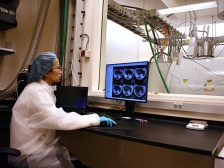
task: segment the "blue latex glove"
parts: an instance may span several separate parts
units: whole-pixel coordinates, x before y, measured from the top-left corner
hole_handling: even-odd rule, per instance
[[[113,127],[111,126],[116,125],[116,122],[113,120],[104,116],[101,116],[100,119],[100,123],[104,123],[102,122],[106,123],[106,127],[107,126]]]

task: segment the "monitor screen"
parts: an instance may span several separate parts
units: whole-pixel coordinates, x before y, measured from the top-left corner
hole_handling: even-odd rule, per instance
[[[57,86],[57,90],[55,91],[56,101],[56,105],[57,107],[61,107],[65,110],[63,111],[69,112],[74,111],[80,113],[85,113],[86,111],[88,99],[88,87],[84,87],[66,86]]]
[[[118,63],[119,64],[108,64],[106,65],[105,90],[105,98],[112,99],[128,101],[141,102],[145,103],[146,101],[147,103],[148,72],[148,61],[144,61],[142,62]]]

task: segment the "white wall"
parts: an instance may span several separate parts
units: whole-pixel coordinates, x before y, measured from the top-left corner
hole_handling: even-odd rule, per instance
[[[140,42],[141,38],[125,28],[124,28],[112,21],[108,20],[107,23],[106,45],[105,62],[107,64],[111,63],[128,62],[132,62],[139,61],[139,53],[140,45],[139,40]]]

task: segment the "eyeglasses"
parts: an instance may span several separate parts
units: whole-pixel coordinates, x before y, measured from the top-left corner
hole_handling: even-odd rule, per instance
[[[54,69],[62,70],[62,68],[60,64],[57,68],[51,68]]]

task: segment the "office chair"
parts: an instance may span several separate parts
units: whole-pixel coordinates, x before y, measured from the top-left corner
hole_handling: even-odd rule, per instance
[[[19,150],[12,148],[8,147],[9,145],[9,136],[10,128],[11,110],[12,105],[13,107],[14,102],[10,102],[0,101],[0,117],[1,118],[0,123],[0,134],[1,132],[0,140],[1,144],[0,149],[0,167],[3,168],[11,168],[13,167],[9,165],[8,160],[8,156],[10,155],[15,156],[19,156],[21,152]],[[9,107],[7,106],[1,106],[2,105],[9,105]]]
[[[13,148],[5,147],[0,147],[0,160],[1,168],[13,168],[13,167],[9,165],[8,160],[8,156],[11,155],[15,156],[19,156],[21,152],[18,150]]]

